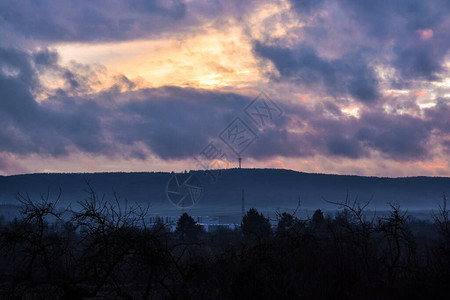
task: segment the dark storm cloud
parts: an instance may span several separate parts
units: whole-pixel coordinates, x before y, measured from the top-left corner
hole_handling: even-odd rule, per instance
[[[357,139],[352,138],[348,138],[344,136],[337,135],[335,136],[331,136],[327,138],[327,147],[330,154],[334,155],[347,157],[352,158],[358,158],[362,156],[363,149],[361,145]]]
[[[16,75],[14,77],[17,79],[18,83],[22,84],[26,86],[34,86],[36,79],[35,72],[30,63],[28,56],[23,52],[19,50],[0,48],[0,63],[4,73]]]
[[[347,157],[352,158],[367,157],[371,156],[369,150],[375,150],[381,153],[384,157],[403,161],[418,160],[430,158],[430,149],[433,149],[429,143],[434,130],[439,130],[441,124],[434,124],[420,118],[407,115],[398,115],[388,114],[381,110],[377,110],[373,109],[372,111],[364,111],[359,118],[350,117],[341,119],[332,119],[324,117],[316,118],[310,121],[312,127],[318,135],[324,139],[326,146],[326,150],[332,155]]]
[[[444,69],[443,64],[450,46],[450,33],[448,29],[450,25],[449,15],[450,11],[450,2],[446,0],[429,1],[425,0],[405,0],[391,1],[387,0],[375,1],[369,0],[353,1],[349,0],[333,1],[324,0],[320,1],[301,1],[291,0],[292,6],[301,18],[320,12],[326,12],[311,26],[306,25],[304,29],[309,40],[318,40],[314,35],[322,34],[328,37],[327,33],[334,27],[340,28],[343,24],[353,22],[356,32],[362,33],[360,38],[345,37],[345,30],[340,33],[333,32],[332,38],[338,44],[351,43],[356,49],[360,45],[368,45],[373,52],[371,55],[374,60],[385,61],[397,70],[400,80],[418,79],[433,80],[438,79]],[[331,5],[338,5],[344,15],[334,16],[335,8]],[[365,53],[368,48],[361,48]]]
[[[437,100],[437,104],[435,107],[431,108],[425,110],[425,120],[434,128],[438,131],[440,135],[444,137],[450,135],[450,99],[445,101],[443,98]]]
[[[317,0],[292,0],[291,2],[294,9],[300,13],[301,14],[305,14],[310,13],[315,9],[316,9],[322,5],[325,1]]]
[[[304,90],[334,97],[349,97],[366,104],[374,103],[380,98],[383,86],[380,81],[385,80],[394,88],[416,88],[417,80],[432,81],[441,80],[446,74],[445,60],[449,53],[450,45],[450,2],[442,0],[432,1],[421,0],[377,1],[366,0],[360,1],[331,1],[327,0],[311,1],[301,1],[291,0],[292,6],[303,26],[299,31],[302,38],[298,41],[281,37],[275,39],[265,37],[261,40],[254,42],[254,52],[256,56],[271,61],[281,75],[280,79],[271,74],[272,79],[278,81],[290,81],[300,84]],[[381,80],[375,71],[376,66],[392,69],[396,72]]]
[[[372,68],[368,66],[362,57],[358,55],[348,55],[340,59],[332,60],[328,60],[320,57],[312,46],[302,45],[295,49],[290,49],[274,46],[270,46],[264,45],[257,41],[254,46],[254,50],[257,55],[272,61],[280,73],[282,77],[293,80],[306,86],[312,85],[325,87],[328,92],[332,95],[337,96],[349,94],[356,99],[363,102],[371,102],[375,100],[379,97],[378,88],[378,81]]]
[[[447,140],[443,141],[444,152],[446,155],[450,155],[450,140]]]
[[[45,68],[50,67],[57,65],[59,58],[59,56],[57,52],[50,50],[46,48],[38,51],[35,51],[32,56],[34,62],[38,68],[41,67]]]
[[[17,34],[32,39],[48,41],[76,41],[115,40],[130,39],[154,35],[166,30],[175,30],[176,22],[184,18],[186,13],[186,5],[180,0],[169,1],[155,0],[111,1],[106,0],[94,1],[84,0],[80,1],[76,0],[63,1],[45,0],[38,1],[30,0],[5,0],[0,5],[0,23],[4,30],[11,30]]]
[[[368,113],[361,118],[362,123],[356,135],[356,136],[365,146],[379,151],[389,157],[398,160],[418,160],[428,158],[430,148],[428,144],[431,134],[432,127],[426,122],[419,118],[406,115],[390,115],[383,113]]]
[[[356,133],[361,124],[359,119],[352,117],[338,119],[330,118],[325,115],[326,111],[321,114],[316,110],[316,117],[309,121],[312,131],[316,137],[320,139],[320,153],[327,155],[351,158],[358,158],[370,155],[369,154],[369,148],[364,148],[360,140],[356,137]]]
[[[131,144],[138,141],[142,142],[150,148],[156,154],[165,159],[186,158],[199,153],[208,143],[210,139],[216,139],[218,134],[222,129],[251,99],[234,94],[230,94],[175,87],[166,87],[155,89],[146,89],[134,92],[129,96],[132,98],[144,99],[131,101],[121,106],[119,115],[111,126],[117,141],[124,144]],[[133,116],[134,120],[130,120],[128,116]]]
[[[297,113],[298,107],[286,107],[288,113],[283,117],[287,120],[284,126],[277,126],[269,129],[260,134],[258,141],[249,149],[247,154],[255,158],[266,158],[276,155],[291,157],[301,157],[319,155],[342,157],[353,159],[370,157],[373,151],[381,153],[384,157],[401,161],[414,161],[431,158],[433,154],[430,150],[437,148],[438,144],[430,145],[433,132],[450,132],[449,118],[442,118],[448,114],[449,107],[428,109],[426,113],[427,117],[423,119],[406,115],[396,115],[388,114],[382,110],[364,111],[359,118],[353,117],[330,117],[329,112],[325,106],[319,109],[310,110],[309,113]],[[300,118],[306,125],[301,128],[301,132],[293,132],[288,130]]]
[[[371,35],[379,38],[396,37],[400,34],[406,32],[414,32],[417,30],[427,28],[436,28],[441,22],[446,21],[450,7],[450,3],[445,0],[435,0],[431,1],[421,0],[400,0],[394,1],[384,0],[376,1],[364,0],[358,1],[344,0],[339,2],[344,8],[349,10],[349,15],[359,21]]]
[[[449,24],[450,2],[445,0],[428,1],[424,0],[420,1],[381,1],[377,2],[365,0],[366,1],[347,1],[347,6],[358,20],[367,27],[367,31],[387,43],[391,38],[394,43],[394,54],[393,65],[400,73],[403,78],[418,78],[428,80],[435,80],[443,70],[442,64],[450,46],[450,33],[448,29]],[[420,33],[426,30],[432,35],[425,39]]]
[[[94,104],[87,105],[62,98],[57,100],[58,104],[50,101],[40,104],[36,102],[32,92],[40,87],[35,68],[32,63],[36,56],[33,57],[26,53],[15,49],[0,49],[0,66],[3,72],[0,72],[0,92],[1,96],[0,107],[0,151],[22,154],[34,153],[57,156],[67,154],[72,141],[78,141],[77,145],[81,149],[86,150],[92,147],[98,148],[102,143],[98,119],[94,114],[95,110]],[[40,65],[54,65],[54,60],[49,60],[38,58]],[[95,136],[95,143],[86,141],[89,136]]]

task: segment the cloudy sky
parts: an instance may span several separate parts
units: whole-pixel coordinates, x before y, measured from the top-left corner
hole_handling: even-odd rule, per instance
[[[446,0],[416,0],[380,1],[366,0],[314,1],[154,0],[110,1],[5,0],[0,2],[0,175],[40,172],[163,171],[200,169],[197,159],[209,146],[226,154],[212,162],[226,163],[230,168],[237,165],[237,155],[221,136],[238,118],[254,138],[241,153],[244,167],[269,168],[285,168],[308,172],[386,176],[450,176],[450,2]],[[245,108],[258,109],[267,117],[262,127]],[[280,110],[264,109],[263,103]],[[262,92],[266,93],[252,102]]]

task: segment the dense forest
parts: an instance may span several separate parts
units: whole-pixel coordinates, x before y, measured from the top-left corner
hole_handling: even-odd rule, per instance
[[[238,213],[240,219],[242,189],[245,189],[245,199],[248,207],[255,207],[262,211],[266,207],[276,211],[278,207],[294,209],[300,196],[302,201],[302,208],[314,209],[318,208],[331,209],[322,199],[341,201],[348,191],[353,198],[357,196],[361,199],[372,199],[371,208],[388,209],[387,202],[397,203],[410,209],[434,209],[441,199],[443,192],[450,192],[450,178],[442,177],[416,177],[390,178],[306,173],[281,169],[225,169],[223,170],[213,170],[218,179],[213,182],[207,171],[190,171],[188,175],[195,175],[199,180],[203,189],[203,196],[193,209],[192,214],[202,214],[202,208],[210,208],[211,214],[219,209]],[[85,179],[90,180],[97,193],[113,198],[113,191],[130,201],[143,205],[151,204],[154,209],[174,208],[166,198],[166,185],[173,175],[169,172],[120,173],[52,174],[29,174],[9,176],[0,176],[0,203],[16,204],[16,192],[27,193],[34,198],[39,198],[41,193],[48,190],[55,194],[60,186],[62,190],[61,204],[74,206],[77,201],[85,197]],[[185,174],[175,173],[181,181]]]
[[[113,199],[100,198],[89,184],[88,197],[78,203],[82,209],[70,212],[70,219],[61,216],[69,214],[56,209],[59,199],[43,195],[38,200],[19,193],[17,197],[22,206],[21,217],[9,222],[2,221],[0,231],[0,296],[7,299],[268,299],[446,299],[450,292],[450,228],[446,196],[436,210],[432,222],[412,218],[398,206],[392,205],[389,216],[368,218],[363,212],[368,204],[346,199],[336,204],[340,210],[332,216],[318,209],[309,219],[298,218],[295,211],[277,213],[278,226],[270,226],[269,219],[255,209],[248,210],[243,218],[240,226],[234,230],[222,229],[208,233],[186,213],[179,218],[175,232],[171,232],[163,222],[148,223],[146,219],[147,209],[137,206],[123,205],[117,196]]]

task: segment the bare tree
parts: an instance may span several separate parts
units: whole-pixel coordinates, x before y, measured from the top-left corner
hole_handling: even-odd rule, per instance
[[[372,237],[376,230],[374,226],[374,223],[376,212],[374,212],[371,218],[367,219],[365,214],[366,208],[370,205],[372,198],[367,201],[362,203],[358,201],[358,196],[353,201],[349,199],[349,195],[347,191],[345,200],[342,202],[329,201],[324,199],[327,203],[333,204],[344,211],[337,214],[335,221],[336,225],[345,230],[347,236],[351,238],[353,243],[360,249],[364,262],[366,270],[367,271],[371,270],[370,259],[373,240]]]
[[[447,198],[445,193],[444,192],[443,197],[442,205],[440,204],[439,203],[439,208],[437,213],[432,213],[433,220],[434,220],[436,225],[437,225],[439,233],[440,233],[442,238],[447,241],[450,241],[450,228],[449,215],[449,211],[447,207]]]

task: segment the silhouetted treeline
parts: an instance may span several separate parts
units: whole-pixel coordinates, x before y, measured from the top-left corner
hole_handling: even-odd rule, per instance
[[[445,195],[434,217],[434,222],[413,219],[397,206],[392,205],[390,216],[369,218],[364,213],[365,205],[345,200],[337,205],[342,209],[332,216],[318,210],[308,219],[297,219],[295,212],[278,214],[278,227],[272,228],[268,219],[255,209],[250,209],[244,217],[239,230],[220,229],[209,234],[186,213],[179,218],[175,232],[170,232],[162,222],[146,224],[146,209],[125,205],[118,197],[111,202],[101,199],[88,184],[88,198],[80,203],[82,209],[75,212],[61,212],[55,208],[58,201],[42,196],[38,202],[18,194],[23,206],[22,219],[1,223],[0,248],[0,297],[8,299],[221,299],[447,299],[450,292],[450,227]]]

